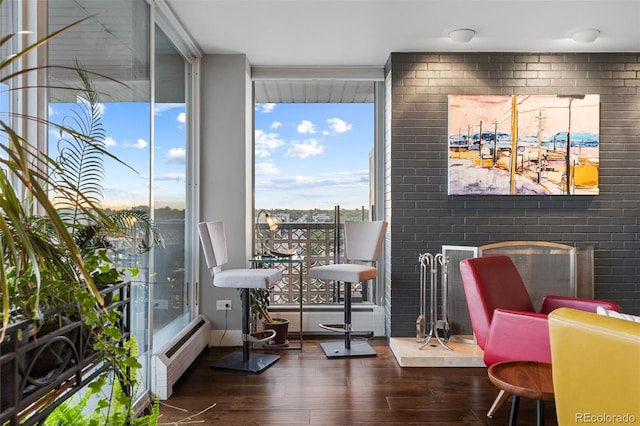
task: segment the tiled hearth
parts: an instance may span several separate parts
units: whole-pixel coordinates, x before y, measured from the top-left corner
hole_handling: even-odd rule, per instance
[[[450,351],[440,345],[437,340],[432,339],[427,346],[422,349],[423,343],[418,343],[417,338],[390,338],[389,345],[397,361],[401,367],[485,367],[483,360],[483,352],[476,344],[470,343],[465,343],[451,340],[446,344],[453,350]]]

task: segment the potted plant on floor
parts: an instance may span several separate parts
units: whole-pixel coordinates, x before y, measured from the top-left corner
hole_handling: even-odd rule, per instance
[[[271,289],[265,289],[257,288],[250,290],[251,302],[251,311],[262,323],[263,330],[274,330],[276,333],[274,337],[267,342],[267,346],[285,346],[288,344],[287,337],[289,323],[289,319],[273,318],[268,311],[270,304]]]

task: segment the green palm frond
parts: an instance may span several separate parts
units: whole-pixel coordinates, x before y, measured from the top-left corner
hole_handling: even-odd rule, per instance
[[[21,281],[25,282],[27,276],[32,287],[31,296],[28,304],[31,310],[31,318],[39,319],[42,270],[60,270],[63,260],[67,262],[62,269],[64,275],[68,275],[70,268],[75,268],[75,279],[82,285],[86,285],[91,293],[98,301],[102,302],[102,298],[91,277],[68,229],[49,197],[48,188],[57,186],[49,173],[49,168],[55,168],[55,161],[21,136],[11,127],[10,122],[0,118],[0,134],[2,138],[0,145],[0,165],[2,169],[0,176],[0,219],[1,245],[3,265],[0,269],[2,306],[2,334],[10,321],[10,314],[19,300],[13,300]],[[10,66],[39,47],[83,21],[90,18],[86,18],[65,27],[10,56],[0,62],[0,82],[7,83],[19,76],[36,71],[41,68],[23,68],[15,72],[10,72]],[[27,219],[31,214],[36,202],[47,214],[56,236],[51,240],[60,244],[55,255],[52,255],[53,246],[43,244],[33,232]],[[17,113],[10,112],[6,115],[11,119],[16,118],[42,125],[51,124],[46,119]],[[8,43],[16,34],[4,35],[0,40],[1,45]],[[26,86],[15,86],[11,90],[25,90]],[[21,186],[14,186],[17,181]],[[0,340],[5,336],[0,335]]]
[[[12,64],[26,56],[33,51],[40,47],[45,45],[50,41],[85,21],[93,18],[93,15],[85,17],[66,26],[38,40],[15,54],[9,56],[0,62],[0,70],[7,71]],[[15,72],[7,74],[0,78],[0,82],[7,82],[22,74],[33,71],[34,69],[25,69],[23,68]],[[3,45],[8,42],[18,34],[14,33],[11,33],[4,36],[0,39],[0,45]],[[42,67],[36,68],[39,69]]]
[[[146,212],[134,210],[125,210],[107,214],[102,210],[103,182],[105,174],[104,163],[105,157],[110,156],[104,147],[105,132],[102,122],[102,107],[99,94],[84,67],[76,61],[75,66],[82,85],[82,97],[75,110],[63,120],[63,125],[60,129],[61,138],[58,144],[59,155],[54,165],[56,184],[53,189],[55,193],[54,199],[62,218],[70,229],[77,244],[83,253],[95,248],[112,248],[111,238],[123,239],[128,242],[140,253],[148,252],[152,247],[163,247],[164,243],[160,232]]]
[[[113,222],[123,233],[127,238],[136,248],[139,253],[143,253],[148,252],[151,248],[156,247],[160,248],[164,247],[164,239],[159,229],[146,212],[138,210],[120,210],[108,215]]]
[[[100,209],[102,204],[104,171],[104,146],[105,132],[102,122],[102,107],[97,93],[92,82],[89,78],[83,66],[75,62],[82,85],[82,95],[73,112],[63,120],[63,127],[67,129],[75,129],[73,133],[60,131],[61,138],[58,143],[59,154],[57,160],[56,176],[58,180],[57,192],[54,199],[67,223],[76,226],[82,217],[82,208],[87,207]]]

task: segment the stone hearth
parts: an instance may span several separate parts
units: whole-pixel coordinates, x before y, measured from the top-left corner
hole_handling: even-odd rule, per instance
[[[432,339],[424,349],[419,349],[424,343],[418,343],[417,338],[390,338],[389,345],[398,363],[402,367],[485,367],[483,360],[483,352],[476,344],[459,342],[451,340],[446,344],[454,350],[450,351],[442,347],[437,340]]]

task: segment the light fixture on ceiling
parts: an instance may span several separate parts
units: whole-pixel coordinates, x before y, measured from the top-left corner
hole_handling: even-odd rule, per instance
[[[572,35],[572,39],[576,42],[587,43],[591,43],[595,41],[598,37],[601,32],[597,29],[586,29],[582,30],[575,31]]]
[[[472,40],[475,34],[475,31],[471,29],[458,29],[450,32],[449,37],[452,41],[460,43],[466,43]]]

